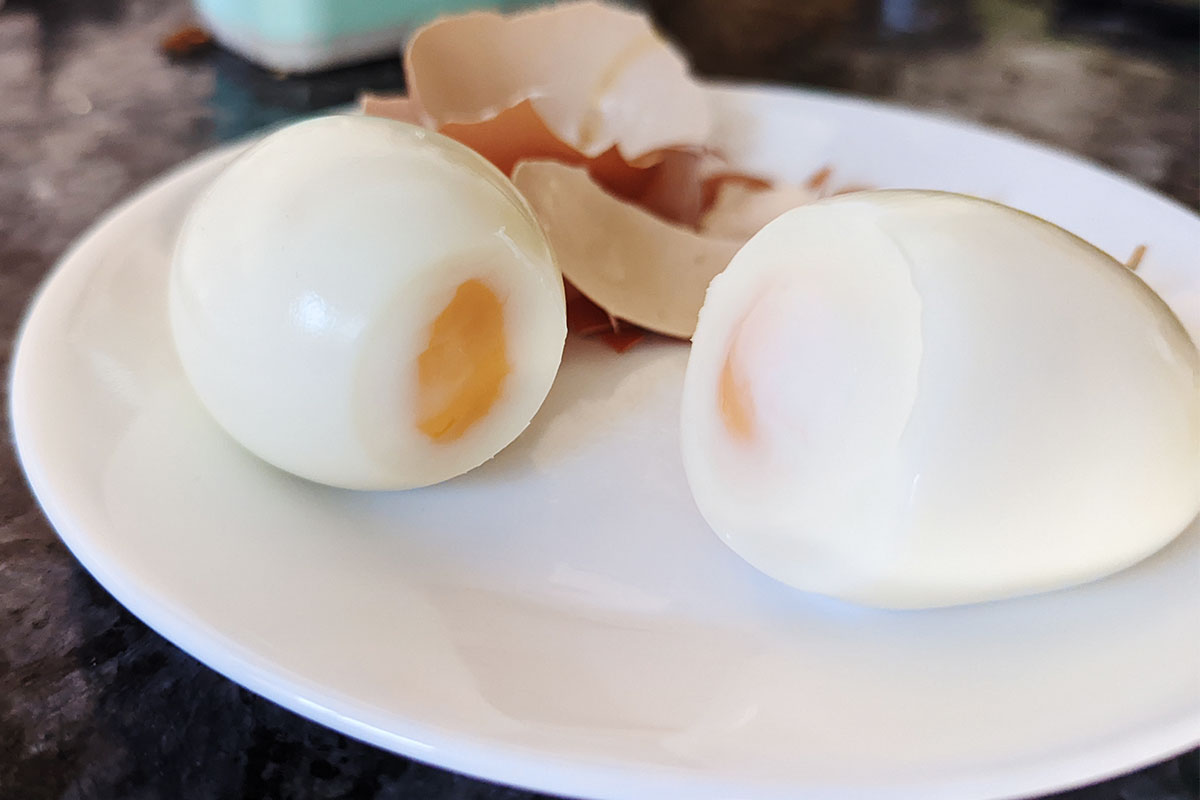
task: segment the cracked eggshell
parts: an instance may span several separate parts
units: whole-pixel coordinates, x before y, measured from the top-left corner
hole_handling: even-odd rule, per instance
[[[882,191],[829,199],[787,212],[754,236],[710,286],[696,331],[682,394],[682,456],[692,493],[705,519],[731,548],[763,572],[798,588],[876,607],[919,608],[992,600],[1071,586],[1124,569],[1164,546],[1192,521],[1200,508],[1200,356],[1176,316],[1139,278],[1103,252],[1048,222],[988,201],[936,192]]]
[[[660,37],[646,16],[601,3],[575,2],[508,16],[485,10],[437,20],[414,33],[404,56],[410,95],[418,102],[424,123],[472,146],[506,171],[517,160],[511,157],[559,157],[558,148],[586,159],[600,158],[610,150],[627,166],[670,147],[702,145],[712,131],[712,113],[704,90],[692,77],[684,55]],[[472,134],[471,126],[487,126]]]
[[[699,217],[698,228],[709,235],[743,240],[747,240],[768,223],[787,211],[818,200],[820,196],[806,187],[786,184],[770,185],[736,179],[722,181],[711,203]]]
[[[690,338],[709,283],[727,264],[739,247],[764,224],[783,211],[813,199],[813,193],[801,187],[766,185],[761,181],[726,171],[724,162],[711,155],[687,154],[687,159],[653,185],[661,188],[673,183],[690,196],[672,206],[680,215],[698,217],[699,228],[667,219],[644,208],[647,203],[627,201],[608,192],[591,179],[585,169],[551,161],[524,161],[517,166],[512,180],[531,205],[551,241],[564,276],[586,296],[612,316],[647,329],[676,338]],[[707,212],[700,211],[705,183],[716,196]]]
[[[421,125],[421,117],[419,109],[414,101],[405,94],[378,94],[364,91],[359,98],[359,107],[363,114],[416,125]]]
[[[548,238],[564,276],[585,295],[610,314],[657,333],[680,338],[691,337],[707,285],[726,266],[742,241],[706,236],[694,230],[664,220],[606,192],[590,179],[585,169],[550,161],[527,161],[519,164],[513,174],[513,182],[531,205]]]

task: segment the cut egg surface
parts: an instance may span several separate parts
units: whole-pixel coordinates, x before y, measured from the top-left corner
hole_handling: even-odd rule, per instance
[[[1171,310],[1134,274],[1101,251],[1048,222],[989,201],[936,192],[886,191],[850,194],[789,211],[754,235],[709,287],[695,334],[682,394],[682,457],[691,489],[705,520],[729,546],[759,570],[798,588],[880,608],[923,608],[1006,598],[1073,585],[1120,570],[1158,550],[1184,529],[1200,510],[1200,370],[1196,348]]]
[[[432,484],[461,474],[491,458],[520,434],[540,407],[558,370],[566,331],[562,281],[538,222],[506,177],[473,151],[439,134],[399,122],[359,116],[331,116],[301,122],[273,133],[230,164],[192,208],[178,240],[170,276],[169,303],[173,335],[185,372],[201,401],[229,434],[261,459],[316,482],[356,489],[400,489]]]

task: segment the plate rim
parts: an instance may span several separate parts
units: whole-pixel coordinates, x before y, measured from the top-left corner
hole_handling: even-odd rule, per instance
[[[704,780],[701,774],[656,765],[574,755],[569,759],[537,747],[517,745],[404,719],[404,733],[380,727],[381,719],[367,720],[362,708],[338,708],[338,695],[284,669],[263,667],[251,652],[167,598],[154,598],[97,549],[68,501],[55,495],[53,480],[42,462],[30,421],[37,415],[28,392],[32,338],[56,291],[71,276],[91,271],[95,263],[81,259],[96,238],[118,219],[178,181],[240,151],[264,133],[260,132],[205,150],[165,170],[97,217],[54,263],[28,301],[14,339],[8,377],[10,433],[15,454],[33,496],[58,537],[89,574],[125,608],[164,639],[228,679],[305,718],[385,750],[493,782],[582,798],[639,797],[684,791],[696,799],[749,793],[757,797],[790,797],[795,785],[760,781]],[[930,783],[880,786],[872,790],[878,798],[917,798],[936,793],[965,798],[997,798],[1055,791],[1102,780],[1200,746],[1200,710],[1199,706],[1165,723],[1131,731],[1083,751],[1022,759],[1018,766],[999,763],[983,771],[975,769]],[[940,125],[1051,155],[1119,183],[1122,190],[1151,195],[1200,222],[1194,210],[1088,158],[1026,137],[940,112],[829,91],[766,83],[717,82],[709,84],[714,93],[796,98]],[[865,787],[813,787],[812,797],[854,796]]]

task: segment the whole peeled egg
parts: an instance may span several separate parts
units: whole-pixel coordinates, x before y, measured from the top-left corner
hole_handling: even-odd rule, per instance
[[[885,191],[852,194],[789,211],[766,226],[745,245],[709,287],[693,342],[682,395],[682,456],[690,486],[703,517],[731,548],[763,572],[799,588],[871,606],[898,608],[932,607],[1011,597],[1078,584],[1125,568],[1160,548],[1187,527],[1200,509],[1200,360],[1195,346],[1172,311],[1137,276],[1094,247],[1046,221],[989,201],[937,192]]]
[[[546,240],[528,205],[503,175],[473,151],[439,134],[399,122],[348,115],[311,119],[276,131],[239,156],[214,180],[189,212],[177,242],[169,281],[169,310],[175,344],[187,377],[203,404],[226,432],[252,452],[282,469],[321,483],[357,489],[398,489],[427,485],[456,476],[488,460],[520,434],[540,407],[556,375],[566,334],[563,284]]]

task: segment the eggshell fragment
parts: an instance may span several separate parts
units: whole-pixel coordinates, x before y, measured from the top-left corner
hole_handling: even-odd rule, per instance
[[[698,228],[707,235],[747,240],[767,224],[786,211],[819,199],[819,195],[806,187],[790,185],[757,186],[744,181],[724,181],[717,191],[712,204],[700,219]]]
[[[655,174],[649,167],[628,164],[613,147],[596,158],[586,159],[568,145],[554,137],[534,111],[529,100],[500,112],[496,117],[476,124],[446,124],[439,131],[476,151],[508,175],[521,159],[553,159],[573,163],[585,163],[593,177],[603,185],[623,197],[635,198],[646,192]],[[425,119],[416,100],[403,94],[383,95],[366,93],[360,97],[359,106],[364,114],[436,128]],[[656,154],[643,158],[648,163],[663,157]]]
[[[705,212],[712,204],[721,187],[728,182],[736,182],[752,188],[768,188],[769,182],[760,178],[735,172],[728,161],[712,150],[697,148],[677,148],[662,152],[660,162],[654,166],[642,192],[627,198],[648,211],[667,220],[691,227],[698,227]]]
[[[617,353],[624,353],[645,338],[646,332],[642,329],[632,326],[626,326],[618,331],[610,331],[602,334],[598,337]]]
[[[420,124],[420,113],[414,101],[404,94],[389,94],[385,95],[366,92],[361,95],[359,99],[360,110],[366,115],[390,119],[411,124]]]
[[[515,179],[521,162],[540,162],[524,170],[521,188],[530,198],[566,264],[565,275],[607,314],[667,335],[689,337],[709,280],[722,269],[737,247],[773,217],[819,193],[794,187],[773,188],[764,178],[742,174],[706,145],[713,127],[705,90],[691,77],[684,56],[660,38],[645,15],[594,2],[576,2],[511,16],[482,11],[438,20],[415,33],[404,56],[410,97],[363,96],[362,109],[367,114],[418,122],[472,148]]]
[[[691,337],[706,289],[712,278],[724,269],[743,240],[710,236],[665,220],[609,194],[590,179],[586,169],[550,161],[525,161],[517,165],[512,180],[531,205],[550,241],[564,275],[581,292],[611,314],[652,331],[679,338]]]
[[[553,161],[522,161],[513,172],[513,181],[531,205],[551,241],[565,277],[609,315],[659,333],[680,338],[690,338],[708,284],[746,240],[779,214],[818,198],[810,188],[798,186],[771,186],[753,177],[730,174],[724,162],[709,153],[672,153],[652,182],[650,191],[638,198],[636,204],[619,199],[589,178],[587,170]],[[675,221],[653,212],[656,191],[659,209],[673,212]],[[671,200],[668,188],[674,186],[684,197]]]
[[[568,331],[586,338],[600,334],[617,332],[619,325],[618,321],[602,309],[568,282],[564,283],[566,303],[566,319]]]
[[[440,19],[414,33],[405,55],[405,69],[411,95],[418,101],[424,123],[468,144],[491,159],[492,154],[466,138],[468,126],[490,125],[474,137],[494,146],[513,141],[512,149],[533,156],[552,156],[544,140],[547,135],[586,159],[598,158],[613,148],[626,164],[669,147],[703,144],[712,130],[711,110],[703,88],[692,79],[685,57],[657,34],[646,16],[597,2],[576,2],[509,16],[483,11]]]

